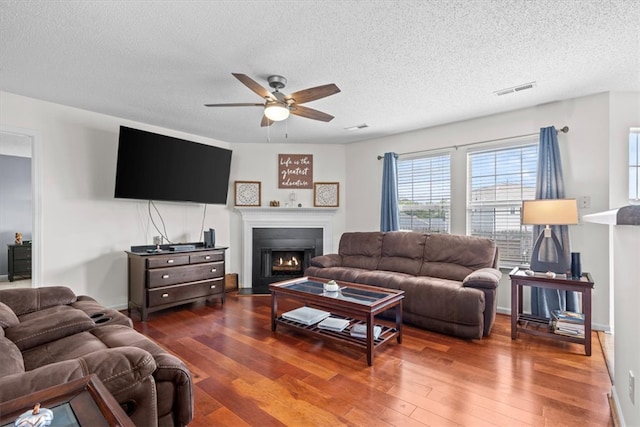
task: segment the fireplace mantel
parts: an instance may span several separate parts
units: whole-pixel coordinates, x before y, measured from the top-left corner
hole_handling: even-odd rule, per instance
[[[333,218],[338,209],[334,208],[291,208],[271,207],[267,208],[257,207],[235,207],[242,215],[243,228],[242,235],[243,240],[242,288],[252,288],[252,237],[254,228],[323,228],[323,245],[324,253],[333,253]]]

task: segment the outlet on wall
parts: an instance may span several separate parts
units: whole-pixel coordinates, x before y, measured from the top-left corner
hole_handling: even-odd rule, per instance
[[[590,196],[583,196],[578,199],[578,207],[581,209],[589,209],[591,206],[591,200]]]
[[[635,404],[635,377],[632,371],[629,371],[629,391],[628,389],[630,399],[632,404]]]

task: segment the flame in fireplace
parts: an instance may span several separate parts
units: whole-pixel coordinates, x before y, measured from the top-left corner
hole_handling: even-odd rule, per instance
[[[284,258],[279,258],[279,262],[278,265],[281,266],[298,266],[299,264],[299,262],[296,257],[291,257],[290,259],[284,260],[282,259]]]

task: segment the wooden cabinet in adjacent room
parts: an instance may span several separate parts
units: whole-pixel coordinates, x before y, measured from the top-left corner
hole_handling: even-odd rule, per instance
[[[31,244],[8,244],[8,278],[11,283],[17,278],[31,278],[32,272],[32,248]]]
[[[191,251],[164,251],[157,253],[142,252],[134,251],[128,252],[128,270],[129,276],[128,291],[129,295],[128,302],[129,314],[133,310],[138,310],[142,321],[146,321],[149,313],[171,307],[206,299],[220,298],[222,305],[225,299],[225,248],[198,248]]]

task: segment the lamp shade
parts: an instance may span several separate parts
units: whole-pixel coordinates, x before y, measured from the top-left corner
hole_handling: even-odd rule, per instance
[[[286,119],[289,115],[289,109],[285,104],[278,102],[267,102],[264,110],[264,114],[269,120],[274,121],[281,121]]]
[[[541,199],[537,200],[527,200],[523,201],[522,210],[522,224],[527,225],[571,225],[578,224],[578,216],[576,199]]]

